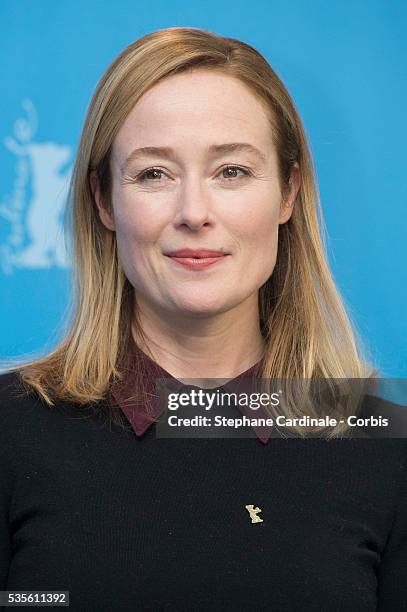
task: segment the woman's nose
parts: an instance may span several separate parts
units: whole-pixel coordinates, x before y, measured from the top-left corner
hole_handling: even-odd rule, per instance
[[[181,187],[179,193],[179,198],[177,210],[177,225],[186,225],[192,229],[196,230],[206,224],[210,223],[212,219],[209,194],[202,183],[198,178],[194,178],[185,181]]]

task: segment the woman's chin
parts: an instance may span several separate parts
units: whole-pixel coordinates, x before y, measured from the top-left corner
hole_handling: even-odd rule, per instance
[[[181,301],[174,305],[173,311],[176,312],[181,313],[185,316],[207,316],[219,314],[225,311],[225,306],[224,302],[218,301],[207,302],[194,300],[189,301]]]

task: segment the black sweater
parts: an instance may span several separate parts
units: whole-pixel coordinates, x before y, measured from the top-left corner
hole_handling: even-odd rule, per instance
[[[15,396],[16,374],[0,376],[0,590],[69,590],[72,611],[197,610],[271,610],[277,612],[374,612],[407,611],[407,447],[404,439],[347,439],[326,441],[319,439],[270,439],[266,445],[255,439],[157,439],[153,425],[141,436],[108,422],[104,403],[83,408],[62,401],[50,409],[33,395],[20,398]],[[252,523],[246,504],[260,508],[262,522]]]

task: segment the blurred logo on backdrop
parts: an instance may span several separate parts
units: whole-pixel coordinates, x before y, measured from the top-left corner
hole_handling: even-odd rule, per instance
[[[62,145],[52,141],[42,142],[37,141],[38,117],[33,103],[27,99],[22,103],[24,115],[16,120],[12,135],[5,138],[3,143],[15,159],[14,179],[11,193],[7,195],[0,193],[0,217],[3,227],[2,232],[0,265],[3,273],[11,274],[17,269],[41,269],[55,267],[66,268],[70,265],[64,238],[63,219],[72,168],[71,164],[72,150],[70,146]]]

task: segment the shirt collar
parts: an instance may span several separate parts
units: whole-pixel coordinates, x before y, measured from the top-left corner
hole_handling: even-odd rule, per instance
[[[138,391],[135,387],[133,372],[141,369],[143,378],[144,388],[152,397],[156,395],[155,382],[157,378],[168,378],[174,388],[182,388],[186,385],[175,378],[154,361],[137,346],[135,342],[131,339],[126,355],[123,380],[112,383],[110,393],[126,417],[137,436],[142,436],[147,430],[161,415],[156,402],[152,401],[149,411],[145,412],[145,407],[136,396]],[[239,375],[227,384],[231,384],[243,378],[254,378],[262,362],[260,361]],[[253,428],[260,441],[266,444],[271,436],[270,428],[257,426]],[[249,414],[250,410],[245,406],[237,406],[241,413],[250,418],[253,414]]]

